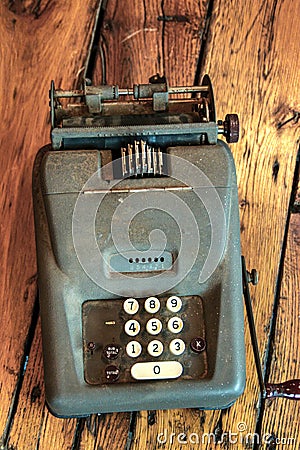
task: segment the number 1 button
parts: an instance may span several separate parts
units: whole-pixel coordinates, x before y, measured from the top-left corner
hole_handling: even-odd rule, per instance
[[[136,341],[131,341],[127,344],[126,349],[126,351],[127,355],[133,358],[134,358],[138,357],[141,353],[142,351],[142,347],[140,343]]]

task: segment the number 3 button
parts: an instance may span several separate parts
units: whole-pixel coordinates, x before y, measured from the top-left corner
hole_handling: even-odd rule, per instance
[[[185,350],[185,344],[183,340],[179,339],[174,339],[170,342],[169,346],[170,352],[174,355],[178,356],[182,354]]]

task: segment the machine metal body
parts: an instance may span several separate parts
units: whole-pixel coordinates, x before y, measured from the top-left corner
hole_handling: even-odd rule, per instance
[[[52,129],[51,136],[52,144],[41,149],[36,158],[33,175],[33,189],[45,374],[46,397],[49,408],[56,416],[77,417],[104,412],[195,407],[207,409],[224,408],[232,404],[244,390],[245,377],[244,330],[239,215],[235,168],[230,149],[224,141],[218,139],[218,133],[222,133],[230,143],[238,140],[238,120],[236,115],[228,115],[224,122],[216,120],[212,88],[206,75],[201,86],[170,88],[164,78],[153,77],[148,85],[135,85],[133,89],[120,89],[116,86],[84,87],[83,91],[61,91],[51,86],[50,97]],[[151,232],[160,229],[166,238],[151,241]],[[64,106],[62,99],[76,97],[71,104]],[[128,241],[122,237],[125,229],[129,237]],[[172,98],[176,94],[185,98]]]

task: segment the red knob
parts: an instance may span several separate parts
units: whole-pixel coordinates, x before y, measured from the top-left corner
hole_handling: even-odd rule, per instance
[[[226,138],[227,143],[234,143],[238,142],[239,138],[239,122],[238,115],[236,114],[227,114],[223,123],[224,129],[224,133],[223,133]]]

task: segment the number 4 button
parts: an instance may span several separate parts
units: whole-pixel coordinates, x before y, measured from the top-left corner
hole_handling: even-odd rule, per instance
[[[139,333],[140,329],[140,325],[138,321],[134,320],[130,320],[126,322],[124,328],[125,329],[125,333],[130,336],[135,336]]]

